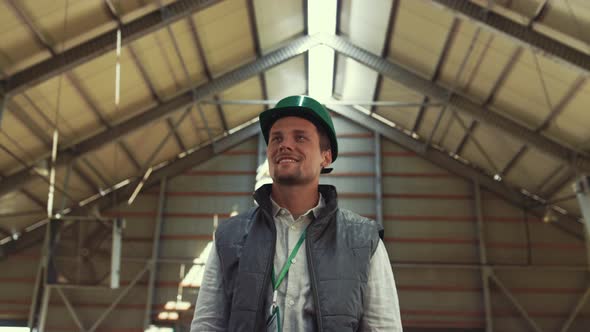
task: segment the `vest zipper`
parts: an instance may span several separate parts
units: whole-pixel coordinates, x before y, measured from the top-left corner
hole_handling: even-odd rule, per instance
[[[259,297],[259,301],[262,305],[262,308],[258,308],[255,321],[255,328],[258,328],[259,322],[261,323],[265,321],[265,316],[260,320],[260,316],[264,311],[264,304],[263,300],[266,293],[265,285],[269,282],[269,277],[271,272],[272,266],[274,263],[274,258],[276,247],[276,229],[274,225],[274,221],[272,217],[269,217],[268,213],[262,209],[260,209],[265,215],[265,217],[269,218],[271,226],[271,232],[273,236],[272,245],[272,249],[269,253],[270,259],[266,260],[268,261],[263,279],[263,288]]]
[[[311,237],[307,237],[306,242],[306,252],[308,260],[308,266],[311,277],[311,283],[312,293],[315,305],[316,317],[316,321],[319,332],[323,331],[322,323],[321,318],[321,313],[320,309],[319,296],[317,292],[317,284],[316,276],[313,259],[312,257],[311,244],[312,241],[310,241]]]

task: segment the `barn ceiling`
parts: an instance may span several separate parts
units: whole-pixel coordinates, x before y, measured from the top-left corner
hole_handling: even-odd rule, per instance
[[[580,212],[570,186],[579,174],[590,172],[590,82],[590,35],[590,3],[583,0],[549,1],[375,0],[370,7],[361,1],[339,0],[335,12],[335,33],[309,33],[310,16],[306,1],[269,0],[87,1],[75,0],[46,2],[6,0],[0,2],[0,89],[2,101],[0,112],[0,236],[5,252],[46,221],[52,150],[56,138],[54,214],[87,214],[92,205],[111,206],[115,192],[120,202],[126,200],[149,171],[147,185],[190,168],[198,160],[208,159],[234,144],[256,134],[256,115],[286,94],[314,94],[309,89],[313,76],[310,53],[322,46],[334,51],[330,94],[323,100],[334,112],[398,140],[435,163],[479,182],[513,202],[543,211],[548,207],[560,215],[558,226],[578,233]],[[116,71],[120,71],[119,102],[116,98]],[[118,30],[121,37],[120,50],[116,49]]]

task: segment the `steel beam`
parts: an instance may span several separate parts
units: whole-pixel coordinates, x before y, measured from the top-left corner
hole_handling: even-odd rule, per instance
[[[196,50],[199,55],[200,62],[206,77],[209,82],[213,80],[213,76],[210,70],[208,62],[207,62],[203,46],[195,25],[193,19],[189,18],[188,21],[191,34],[195,43]],[[218,115],[220,119],[224,133],[225,132],[226,134],[229,129],[226,118],[223,111],[223,108],[220,104],[216,105]],[[220,99],[215,94],[213,97],[216,101]]]
[[[492,270],[488,267],[484,267],[488,264],[487,255],[487,251],[485,241],[485,235],[483,223],[483,211],[481,193],[481,189],[479,183],[476,178],[473,182],[475,195],[475,209],[477,217],[477,229],[480,264],[482,265],[481,274],[483,294],[483,301],[485,312],[486,332],[493,332],[493,325],[491,297],[489,285],[489,275]]]
[[[381,135],[377,132],[373,132],[374,140],[374,152],[375,174],[375,202],[376,220],[379,224],[379,225],[383,226],[383,206],[382,171],[382,163],[381,140]]]
[[[146,309],[144,319],[144,330],[148,329],[151,322],[152,305],[155,297],[155,291],[156,293],[155,285],[157,274],[157,265],[159,256],[161,235],[163,222],[163,217],[165,206],[167,180],[165,176],[160,183],[160,190],[153,238],[152,245],[152,253],[151,258],[147,263],[150,271],[148,283],[148,290],[146,302]]]
[[[561,177],[551,186],[544,191],[542,192],[541,197],[548,199],[552,198],[555,195],[565,186],[576,179],[576,172],[573,171],[567,172]]]
[[[256,13],[254,5],[254,0],[248,0],[247,2],[248,14],[250,30],[253,36],[253,40],[256,52],[257,57],[260,58],[263,54],[260,44],[259,34],[256,22]],[[268,99],[268,93],[265,75],[264,73],[260,73],[259,78],[261,86],[263,99]],[[268,105],[264,105],[264,110],[268,109]]]
[[[328,102],[326,106],[333,111],[355,123],[370,129],[391,140],[440,167],[460,177],[470,179],[477,180],[481,186],[503,198],[514,205],[520,207],[525,208],[538,202],[502,182],[496,181],[489,175],[484,174],[480,170],[459,161],[451,157],[448,153],[435,149],[423,149],[424,143],[413,138],[400,129],[392,127],[352,107],[339,105],[332,105]],[[578,220],[571,216],[560,216],[562,222],[551,224],[559,227],[580,239],[583,239],[582,224]],[[539,213],[535,214],[540,218],[542,217]]]
[[[50,53],[54,57],[58,54],[51,44],[52,44],[42,31],[38,28],[25,12],[25,11],[11,0],[8,3],[17,15],[33,33],[41,46],[46,48]],[[110,129],[110,126],[96,105],[91,99],[89,94],[82,88],[82,85],[79,81],[74,72],[66,72],[65,76],[70,80],[72,85],[79,95],[87,105],[89,109],[97,118],[101,124]],[[20,119],[25,118],[23,123],[29,126],[33,126],[31,130],[39,136],[44,131],[36,125],[35,121],[28,121],[25,111],[19,118]],[[118,143],[129,159],[131,163],[137,167],[138,163],[126,145],[122,142],[118,142]],[[93,190],[96,186],[88,178],[81,174],[81,177]],[[17,105],[13,103],[12,107],[17,107]],[[51,147],[50,139],[48,139],[49,143],[49,147]],[[45,143],[46,143],[46,140],[40,139]],[[12,113],[20,113],[18,111]]]
[[[447,33],[443,47],[440,53],[436,64],[430,80],[434,82],[438,81],[442,72],[442,68],[448,56],[449,51],[457,33],[459,25],[459,21],[457,18],[453,18],[451,26]]]
[[[51,148],[51,138],[46,134],[44,129],[39,126],[29,115],[26,111],[13,101],[8,101],[7,106],[11,111],[12,115],[22,123],[31,133],[34,136],[42,142],[49,151]],[[90,178],[87,174],[80,169],[74,165],[74,170],[80,178],[89,188],[93,189],[97,189],[98,187]]]
[[[72,305],[66,296],[61,288],[56,288],[56,291],[62,299],[66,307],[75,323],[81,331],[85,331],[84,327],[74,309]]]
[[[15,94],[69,70],[85,62],[89,61],[115,49],[116,45],[116,33],[118,26],[94,38],[19,72],[0,82],[0,87],[4,88],[5,93]],[[121,44],[125,45],[165,26],[206,8],[221,1],[219,0],[180,0],[165,6],[167,15],[163,17],[159,9],[154,10],[145,15],[127,23],[121,25]]]
[[[389,54],[390,47],[393,36],[395,23],[397,20],[397,14],[399,10],[399,4],[400,0],[394,0],[392,4],[391,3],[390,13],[383,46],[381,53],[381,58],[388,58]],[[375,101],[379,99],[379,94],[381,93],[383,78],[383,76],[379,73],[377,80],[373,96],[373,100]],[[376,112],[378,106],[374,105],[371,108],[371,113]],[[337,34],[340,34],[339,21],[338,22]],[[340,17],[338,14],[338,21]]]
[[[558,115],[562,113],[565,108],[574,97],[580,92],[587,81],[587,78],[583,76],[579,76],[574,82],[568,91],[551,111],[549,115],[545,118],[543,122],[536,130],[536,132],[540,132],[545,130],[549,127],[551,123]]]
[[[505,296],[512,304],[535,332],[540,332],[542,331],[539,326],[535,323],[522,306],[512,294],[505,286],[497,277],[494,273],[490,273],[490,277],[498,287]]]
[[[571,311],[571,313],[563,324],[559,331],[562,332],[567,332],[569,328],[575,319],[576,317],[584,306],[590,296],[590,286],[587,286],[586,291],[582,294],[574,308],[575,309]]]
[[[61,149],[58,153],[56,164],[61,165],[98,149],[111,141],[120,139],[126,135],[192,104],[194,100],[193,91],[189,90],[159,105],[145,111],[102,132],[88,138],[77,144]],[[197,100],[222,91],[261,73],[273,67],[304,53],[312,47],[320,44],[320,40],[314,37],[306,36],[295,39],[287,45],[241,67],[193,89]],[[17,189],[29,183],[33,177],[33,167],[29,167],[7,177],[0,182],[0,196]]]
[[[490,11],[486,11],[486,8],[470,1],[458,0],[430,0],[433,2],[450,9],[469,19],[474,20],[497,32],[505,35],[527,46],[531,46],[556,59],[571,66],[573,66],[586,73],[590,72],[590,55],[576,49],[568,45],[542,34],[529,26],[522,25],[497,13]],[[482,15],[484,11],[488,14]]]
[[[132,44],[128,45],[129,52],[134,63],[138,69],[142,78],[142,79],[150,91],[150,93],[155,102],[158,104],[162,102],[160,97],[148,74],[146,69],[140,61],[136,51]],[[104,6],[105,12],[115,20],[120,27],[123,23],[120,18],[114,5],[110,0],[104,0]],[[186,151],[186,147],[182,139],[178,133],[173,128],[172,121],[168,118],[166,122],[169,129],[173,134],[176,142],[178,146],[181,151]]]
[[[160,168],[154,170],[151,175],[146,181],[144,185],[146,189],[158,183],[164,178],[172,177],[182,173],[241,143],[254,136],[260,132],[258,123],[254,122],[237,130],[229,135],[221,138],[215,142],[215,149],[212,142],[196,150],[191,151],[186,155]],[[96,208],[100,211],[112,207],[115,203],[114,197],[129,197],[141,179],[136,179],[123,186],[115,187],[107,193],[84,205],[77,204],[70,210],[69,215],[80,216],[87,215]],[[0,246],[0,260],[5,259],[6,257],[38,244],[43,238],[48,220],[44,219],[37,222],[36,227],[22,234],[18,241],[12,241]]]
[[[147,270],[148,266],[146,265],[142,270],[138,272],[134,279],[130,282],[128,286],[122,290],[111,304],[101,315],[95,322],[88,330],[88,332],[94,332],[97,328],[102,322],[118,304],[127,294],[138,282]]]
[[[467,115],[479,121],[501,130],[517,139],[559,159],[569,162],[575,158],[576,166],[581,170],[590,172],[590,159],[587,155],[562,145],[525,127],[498,113],[488,110],[484,107],[457,93],[453,93],[449,96],[449,91],[445,88],[419,76],[411,72],[400,65],[384,59],[351,43],[342,37],[334,36],[325,39],[325,43],[340,53],[353,59],[418,92],[437,100],[448,101],[448,105],[456,111]]]

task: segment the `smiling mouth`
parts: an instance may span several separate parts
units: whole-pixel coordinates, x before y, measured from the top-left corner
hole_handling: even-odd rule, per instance
[[[288,164],[295,163],[299,162],[299,160],[295,158],[291,157],[284,156],[276,159],[276,164],[280,164],[278,165],[284,164]]]

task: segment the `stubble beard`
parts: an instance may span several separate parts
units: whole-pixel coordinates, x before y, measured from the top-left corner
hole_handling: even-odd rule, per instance
[[[307,184],[310,181],[301,175],[300,169],[292,173],[284,174],[277,174],[276,169],[275,172],[275,176],[273,177],[273,181],[278,184],[288,186]]]

